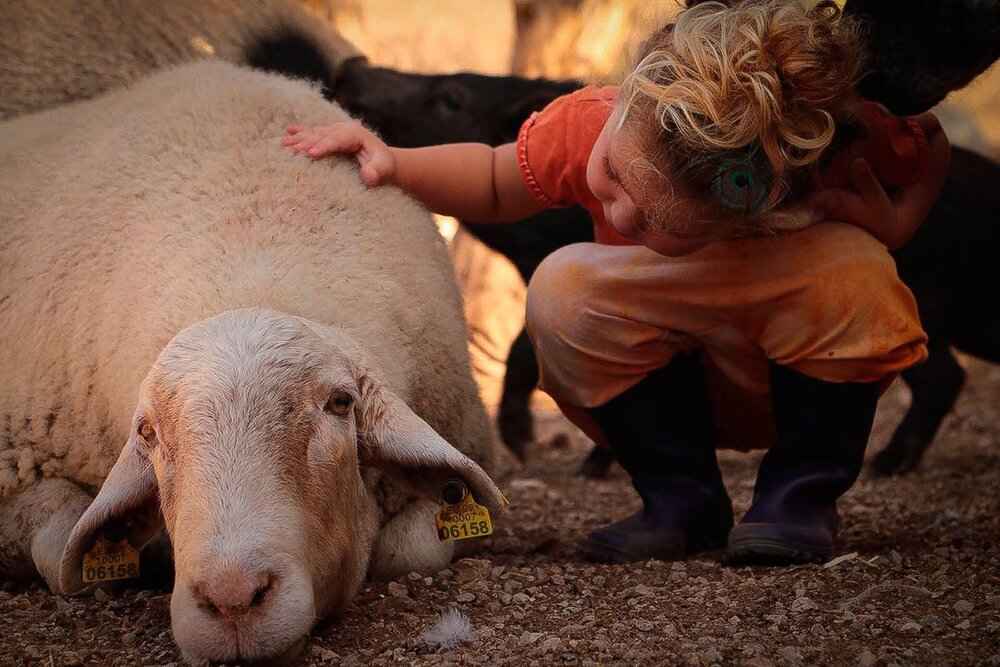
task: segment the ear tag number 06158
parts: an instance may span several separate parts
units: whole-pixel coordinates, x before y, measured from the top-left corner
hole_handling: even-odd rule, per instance
[[[102,537],[97,540],[92,548],[83,556],[83,582],[88,584],[100,582],[134,578],[139,576],[139,551],[129,544],[127,538],[117,542],[112,542]]]
[[[457,540],[482,537],[492,534],[493,530],[489,510],[485,507],[476,503],[472,495],[462,485],[461,498],[457,503],[443,504],[436,517],[436,524],[438,536],[441,541]],[[448,495],[458,495],[453,492],[449,494],[446,490],[445,496],[446,500],[453,500]]]

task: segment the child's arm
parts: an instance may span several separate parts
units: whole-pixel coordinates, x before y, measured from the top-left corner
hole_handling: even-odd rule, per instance
[[[941,191],[947,175],[950,161],[950,144],[936,117],[928,113],[917,117],[927,139],[929,148],[928,166],[920,181],[902,188],[890,199],[864,159],[853,160],[850,174],[853,190],[831,188],[818,191],[810,200],[811,205],[818,210],[823,219],[843,221],[865,228],[892,250],[902,247],[915,233],[926,217]]]
[[[395,184],[409,193],[434,212],[476,222],[501,222],[521,220],[545,208],[530,192],[521,177],[514,143],[493,148],[484,144],[467,143],[442,145],[411,149],[389,147],[374,134],[355,121],[317,127],[290,126],[282,143],[296,153],[303,153],[314,159],[340,153],[353,154],[359,162],[362,180],[371,187],[386,183]]]

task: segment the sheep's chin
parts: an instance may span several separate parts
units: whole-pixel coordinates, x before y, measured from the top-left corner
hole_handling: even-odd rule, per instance
[[[301,663],[305,655],[309,640],[308,636],[304,636],[295,642],[279,655],[250,662],[243,660],[237,660],[238,663],[254,667],[292,667]],[[224,665],[233,664],[233,660],[219,661],[198,660],[185,656],[185,662],[193,667],[213,667],[217,665]]]

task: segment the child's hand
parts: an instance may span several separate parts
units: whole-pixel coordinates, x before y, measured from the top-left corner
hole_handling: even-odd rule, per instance
[[[809,203],[817,212],[821,220],[832,220],[843,222],[870,229],[874,221],[878,221],[879,226],[885,228],[897,227],[896,218],[897,213],[892,201],[874,174],[873,170],[864,158],[856,158],[850,163],[849,174],[851,189],[841,188],[826,188],[818,191],[810,197]]]
[[[356,121],[346,121],[326,126],[307,127],[300,125],[293,125],[288,127],[281,143],[296,153],[302,153],[313,159],[318,159],[335,154],[353,154],[358,161],[363,182],[370,187],[392,181],[395,171],[395,158],[389,147],[373,133]]]
[[[919,182],[902,188],[890,198],[866,161],[861,158],[855,159],[850,166],[850,182],[852,189],[831,188],[818,191],[810,198],[809,203],[823,220],[835,220],[866,228],[891,250],[899,248],[911,238],[925,218],[939,195],[947,175],[950,162],[950,144],[934,114],[927,113],[916,117],[924,132],[930,147],[930,157],[926,171]]]

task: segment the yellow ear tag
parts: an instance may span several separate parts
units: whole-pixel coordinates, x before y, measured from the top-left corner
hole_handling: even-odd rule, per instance
[[[133,578],[139,576],[139,551],[129,544],[127,538],[117,542],[111,542],[103,536],[97,540],[92,548],[83,556],[83,583],[92,583]]]
[[[438,536],[441,541],[457,540],[482,537],[492,534],[493,530],[489,510],[485,507],[476,503],[472,495],[467,492],[459,503],[453,504],[443,504],[436,517],[436,523]]]

